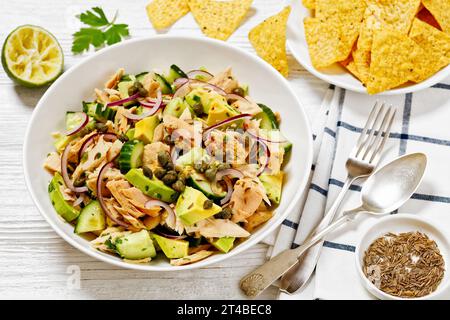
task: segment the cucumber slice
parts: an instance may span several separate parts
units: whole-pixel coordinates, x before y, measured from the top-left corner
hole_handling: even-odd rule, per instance
[[[65,119],[66,127],[66,131],[70,131],[79,126],[85,119],[85,115],[79,112],[73,112],[69,111],[67,112],[66,113]]]
[[[217,194],[212,190],[211,183],[206,179],[204,175],[198,173],[194,173],[187,179],[188,185],[189,185],[196,189],[200,191],[207,197],[212,200],[219,201],[225,197],[226,196],[226,192],[222,190],[221,192]]]
[[[126,136],[127,136],[129,140],[133,140],[135,135],[135,128],[131,128],[126,132]]]
[[[144,143],[140,141],[136,140],[130,140],[125,143],[122,147],[119,157],[119,165],[121,172],[125,174],[131,169],[140,167],[142,164],[142,159],[144,148]]]
[[[148,73],[149,72],[144,72],[140,73],[135,76],[135,80],[136,80],[142,83],[142,82],[144,78]]]
[[[175,65],[171,65],[169,72],[169,74],[164,78],[166,79],[168,83],[172,84],[176,79],[181,78],[188,78],[188,77],[185,72],[182,71],[179,67]]]
[[[148,258],[152,258],[156,256],[156,251],[148,231],[144,230],[140,230],[142,231],[134,233],[116,239],[115,243],[116,249],[119,255],[123,258],[132,260],[136,260]]]
[[[113,121],[115,117],[117,111],[113,108],[107,107],[100,103],[92,102],[83,102],[83,111],[89,115],[91,117],[98,121],[105,122],[109,120]]]
[[[75,233],[79,234],[89,232],[99,231],[104,230],[106,226],[105,215],[101,207],[99,202],[96,200],[92,200],[86,207],[82,209],[77,221],[75,229]]]
[[[263,104],[258,104],[258,105],[262,110],[262,112],[256,115],[255,118],[257,119],[261,119],[260,128],[263,129],[269,129],[267,130],[274,129],[278,129],[279,125],[277,120],[272,110],[268,107]]]
[[[172,99],[166,107],[164,108],[163,115],[171,115],[176,117],[180,117],[182,113],[183,113],[187,106],[183,99],[178,97],[179,98]]]
[[[172,93],[172,90],[171,85],[164,77],[159,74],[155,73],[154,78],[159,84],[162,92],[164,94],[168,94]]]

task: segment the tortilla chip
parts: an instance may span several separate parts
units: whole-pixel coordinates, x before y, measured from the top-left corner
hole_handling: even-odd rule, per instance
[[[364,84],[368,81],[370,70],[369,71],[370,65],[371,53],[372,45],[373,33],[375,29],[381,29],[381,22],[375,18],[370,9],[367,9],[365,15],[365,19],[361,27],[358,40],[355,49],[352,54],[354,60],[355,66],[359,75],[358,77]]]
[[[442,31],[442,29],[439,24],[431,13],[424,7],[419,11],[418,15],[417,13],[417,18],[421,20]]]
[[[411,80],[416,80],[422,77],[425,72],[426,53],[418,44],[400,31],[386,27],[380,30],[375,30],[373,38],[370,68],[370,76],[367,85],[368,94],[374,94],[397,87]]]
[[[315,9],[315,6],[316,0],[303,0],[302,2],[304,6],[308,9],[313,10]]]
[[[189,12],[189,7],[186,0],[154,0],[147,5],[146,9],[148,17],[155,29],[161,30],[169,27],[179,19],[185,15]]]
[[[394,0],[396,1],[388,0],[368,0],[369,6],[373,13],[380,21],[384,22],[393,28],[405,34],[409,32],[412,22],[419,10],[421,2],[420,0]]]
[[[251,6],[253,0],[213,1],[215,0],[187,0],[191,11],[195,19],[201,28],[202,32],[209,37],[221,40],[227,40],[240,25],[242,22]]]
[[[367,6],[365,0],[336,0],[332,1],[328,0],[316,0],[316,18],[322,22],[331,25],[335,28],[339,26],[342,31],[340,35],[333,31],[333,34],[339,38],[342,43],[340,50],[341,51],[339,56],[342,57],[338,61],[342,60],[349,56],[356,40],[357,40],[361,24],[363,20],[365,11]]]
[[[284,76],[287,77],[289,73],[286,50],[286,37],[287,21],[292,8],[288,6],[281,11],[280,13],[265,20],[250,31],[249,36],[249,40],[259,56],[269,63]]]
[[[427,8],[437,21],[444,32],[450,33],[450,0],[422,0],[422,4]]]
[[[345,60],[347,56],[344,52],[345,50],[344,45],[339,39],[339,35],[343,33],[340,25],[334,25],[322,22],[317,18],[306,17],[304,21],[305,35],[312,64],[317,69],[321,69],[329,66],[336,62]]]
[[[354,61],[350,61],[345,67],[350,73],[360,81],[363,82],[361,79],[361,76],[358,70]]]
[[[447,34],[416,18],[413,23],[409,37],[416,42],[419,46],[425,50],[426,54],[427,68],[422,76],[423,79],[417,79],[420,81],[425,79],[432,75],[450,63],[450,35]]]

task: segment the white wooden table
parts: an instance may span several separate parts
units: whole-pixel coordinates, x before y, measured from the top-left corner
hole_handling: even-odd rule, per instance
[[[266,254],[267,246],[260,244],[230,260],[197,270],[174,273],[159,273],[141,272],[122,269],[97,261],[73,248],[58,236],[44,220],[35,207],[26,189],[22,172],[22,147],[25,130],[32,111],[46,89],[29,89],[14,85],[1,68],[0,73],[0,283],[0,298],[117,299],[231,299],[245,298],[238,289],[239,278],[263,262]],[[157,34],[147,19],[145,10],[146,0],[123,1],[119,0],[76,1],[72,0],[0,0],[0,44],[4,41],[8,33],[21,24],[34,24],[46,28],[56,36],[64,50],[66,70],[89,55],[74,56],[71,52],[72,35],[79,27],[74,15],[96,5],[102,7],[109,16],[119,9],[119,22],[129,24],[132,39]],[[317,105],[323,96],[327,85],[307,72],[290,56],[290,82],[301,99],[310,118],[314,117],[313,105]],[[283,0],[254,0],[252,9],[244,23],[230,39],[230,43],[254,52],[246,37],[250,29],[266,17],[279,11],[283,6]],[[174,25],[167,33],[203,36],[192,18],[189,14]],[[80,267],[82,288],[78,289],[67,286],[73,265]],[[271,287],[260,298],[274,299],[277,295],[277,290]]]

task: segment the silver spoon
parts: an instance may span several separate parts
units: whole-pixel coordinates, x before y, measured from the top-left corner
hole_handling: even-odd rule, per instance
[[[421,153],[412,153],[398,158],[379,169],[369,177],[362,189],[361,194],[362,205],[354,209],[344,212],[342,216],[323,230],[307,240],[304,244],[295,249],[287,250],[282,252],[249,274],[243,277],[240,283],[240,287],[247,296],[254,297],[258,295],[296,264],[301,255],[309,248],[318,242],[329,233],[345,223],[352,221],[359,213],[366,213],[374,215],[383,215],[394,211],[403,205],[412,195],[416,190],[422,180],[425,170],[427,162],[427,158],[425,154]]]

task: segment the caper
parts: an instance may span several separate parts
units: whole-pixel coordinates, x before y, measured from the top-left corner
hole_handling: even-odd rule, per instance
[[[86,181],[86,177],[84,173],[74,181],[74,184],[73,182],[74,187],[80,187],[84,186]]]
[[[203,204],[203,209],[208,210],[206,209],[211,209],[213,205],[213,201],[208,199],[209,200],[205,200]]]
[[[154,175],[159,179],[161,180],[166,174],[167,172],[165,169],[161,168],[156,168],[154,171]]]
[[[165,151],[159,151],[157,157],[159,164],[163,167],[165,167],[169,161],[170,157],[169,153]]]
[[[172,140],[172,139],[171,135],[166,135],[165,137],[164,135],[163,142],[168,145],[172,145],[175,143]]]
[[[177,182],[177,175],[175,171],[169,171],[161,179],[164,184],[169,186],[175,183],[176,180]]]
[[[137,79],[134,83],[134,86],[139,89],[139,88],[143,88],[143,84],[139,81]]]
[[[201,116],[204,114],[204,109],[202,104],[200,103],[196,103],[192,108],[195,114],[200,117]]]
[[[148,95],[148,91],[144,88],[143,87],[139,87],[138,90],[139,95],[142,97],[146,97]]]
[[[135,94],[138,90],[138,89],[134,83],[133,85],[131,85],[128,89],[128,95],[131,96]]]
[[[217,173],[217,169],[215,168],[210,168],[205,171],[205,176],[209,181],[213,181],[215,178]]]
[[[154,178],[153,177],[153,172],[149,166],[145,165],[143,167],[143,171],[144,175],[150,179]]]
[[[175,167],[173,163],[171,162],[173,161],[169,161],[164,168],[169,171],[171,171],[175,170]]]
[[[184,183],[186,183],[186,178],[187,180],[186,174],[182,173],[179,173],[178,176],[178,180]]]
[[[118,138],[121,142],[127,142],[129,139],[127,135],[123,133],[119,135]]]
[[[180,180],[177,180],[173,185],[172,183],[172,188],[176,191],[181,193],[182,192],[184,191],[185,187],[185,183],[179,179]]]
[[[201,172],[202,168],[202,163],[200,162],[196,162],[194,165],[194,169],[199,172]]]
[[[194,164],[194,169],[199,172],[202,173],[204,173],[208,168],[208,163],[201,161],[203,162],[198,162]]]
[[[106,133],[108,129],[108,128],[105,124],[101,123],[96,123],[95,125],[95,129],[100,133]]]
[[[227,208],[224,208],[218,213],[214,215],[215,218],[220,219],[230,219],[232,215],[232,209],[229,207],[225,207]]]
[[[238,95],[242,97],[245,97],[245,91],[244,89],[240,87],[236,87],[236,88],[232,90],[232,93]]]

